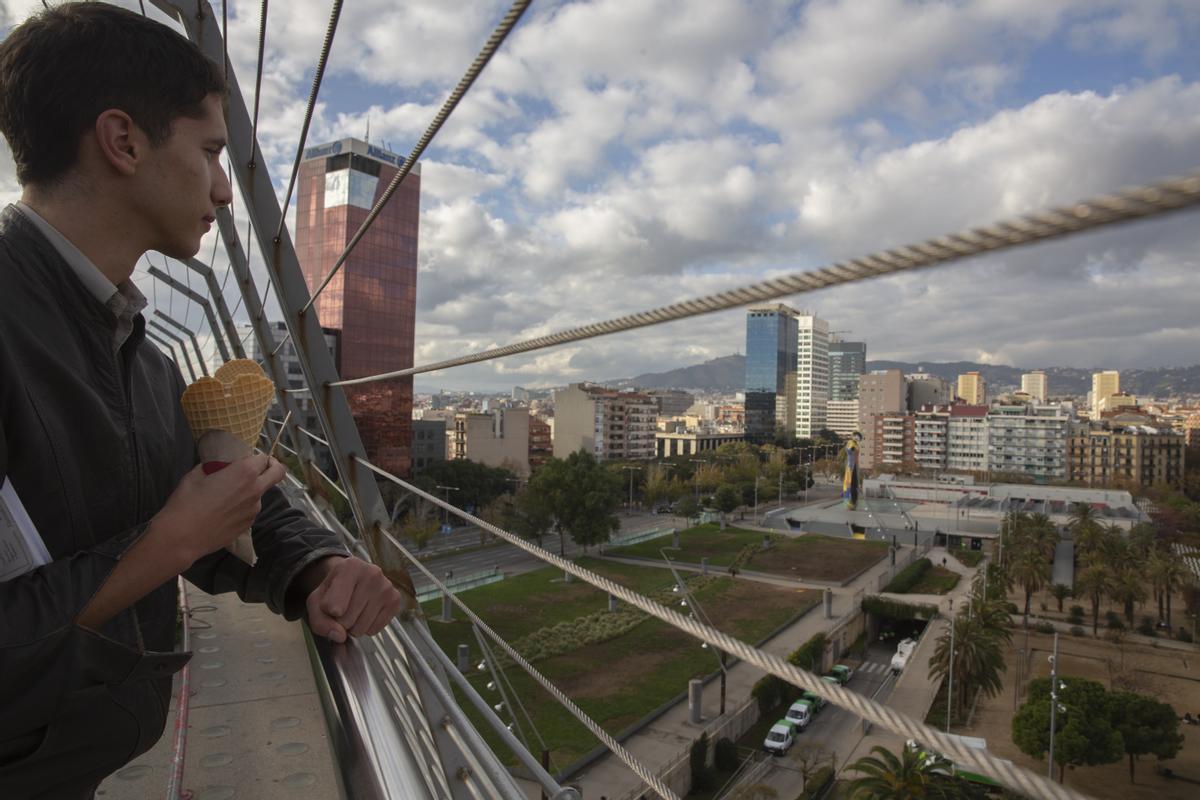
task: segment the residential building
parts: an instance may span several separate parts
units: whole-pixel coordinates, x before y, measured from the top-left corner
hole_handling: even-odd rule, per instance
[[[691,432],[660,432],[655,433],[656,451],[656,456],[660,458],[667,458],[675,456],[691,456],[708,451],[715,450],[723,444],[731,442],[742,441],[746,438],[743,434],[729,433]]]
[[[1169,429],[1147,424],[1129,424],[1111,420],[1076,423],[1069,442],[1069,475],[1071,480],[1098,486],[1121,484],[1149,486],[1161,483],[1179,487],[1183,481],[1185,437]]]
[[[448,435],[450,439],[449,455],[450,459],[464,459],[494,467],[502,467],[512,471],[522,478],[530,475],[529,452],[530,432],[528,407],[494,409],[488,413],[459,413],[454,416],[454,428]]]
[[[866,342],[852,342],[833,337],[829,344],[829,401],[849,401],[858,399],[859,385],[859,376],[866,372]]]
[[[534,470],[546,462],[553,454],[553,430],[551,424],[542,418],[531,414],[529,418],[529,459],[530,469]]]
[[[888,471],[900,469],[910,470],[916,466],[915,455],[915,416],[902,412],[872,415],[873,426],[872,430],[874,462],[872,466],[878,471]]]
[[[988,446],[989,440],[987,419],[988,407],[983,405],[956,404],[950,407],[947,425],[947,448],[946,469],[951,470],[981,472],[988,470]]]
[[[1021,380],[1021,391],[1026,392],[1036,403],[1045,404],[1048,398],[1047,378],[1045,372],[1041,370],[1034,370],[1030,372],[1023,374]]]
[[[523,404],[529,404],[531,397],[529,391],[523,387],[518,386],[514,386],[511,393],[511,399],[515,402]]]
[[[1093,415],[1093,419],[1098,419],[1103,417],[1110,412],[1114,413],[1124,409],[1134,408],[1138,406],[1138,402],[1135,396],[1118,393],[1105,396],[1096,404],[1097,412]]]
[[[655,455],[655,434],[658,403],[646,394],[631,392],[620,392],[589,384],[570,384],[567,389],[555,391],[555,413],[553,451],[555,457],[564,458],[581,449],[593,454],[600,461],[616,459],[652,459]]]
[[[848,438],[856,432],[862,432],[859,417],[860,402],[857,398],[850,400],[831,400],[827,402],[826,427],[844,438]]]
[[[966,405],[986,405],[986,381],[979,372],[973,371],[957,376],[957,395]]]
[[[801,438],[813,438],[826,426],[826,404],[829,398],[829,326],[826,321],[811,313],[803,312],[796,317],[798,327],[796,373],[796,419],[795,436]]]
[[[988,430],[987,469],[996,472],[1025,475],[1039,481],[1064,480],[1067,476],[1068,443],[1071,435],[1071,420],[1069,415],[1058,406],[1033,405],[993,406],[987,414]]]
[[[864,468],[873,468],[875,460],[874,439],[873,432],[875,428],[873,417],[877,415],[907,412],[907,389],[903,374],[898,368],[871,372],[860,376],[859,407],[859,430],[864,435],[860,450],[860,465]]]
[[[949,382],[941,378],[925,372],[919,372],[906,375],[908,399],[908,409],[914,411],[928,405],[948,405],[953,402],[955,394],[954,389]]]
[[[950,415],[950,405],[926,405],[918,409],[914,414],[914,460],[919,467],[940,472],[947,468],[948,442],[948,426]]]
[[[446,460],[447,448],[447,427],[445,419],[423,419],[412,421],[412,465],[413,475],[418,474],[433,463]]]
[[[790,441],[794,438],[796,422],[797,312],[786,305],[777,304],[772,306],[752,307],[747,311],[746,330],[746,377],[745,390],[746,438],[751,442],[766,443],[781,439]]]
[[[676,416],[684,413],[695,403],[695,397],[686,391],[670,389],[652,389],[644,393],[658,401],[658,416]]]
[[[419,211],[421,175],[417,163],[343,264],[335,277],[315,300],[314,309],[323,327],[341,331],[337,369],[342,378],[359,378],[413,366]],[[357,139],[349,138],[308,148],[299,164],[294,248],[310,293],[316,291],[403,163],[403,157]],[[369,459],[382,468],[405,477],[412,467],[412,376],[347,387],[346,395]]]
[[[1099,419],[1103,406],[1104,401],[1111,396],[1120,394],[1120,379],[1119,372],[1115,370],[1100,371],[1092,374],[1091,413],[1092,419]]]

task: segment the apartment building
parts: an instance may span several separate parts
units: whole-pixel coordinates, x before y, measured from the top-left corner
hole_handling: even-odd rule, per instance
[[[1032,399],[1038,403],[1044,404],[1047,402],[1048,394],[1047,378],[1045,372],[1041,370],[1035,370],[1028,373],[1023,374],[1021,380],[1021,391],[1029,395]]]
[[[1158,484],[1181,485],[1183,477],[1185,437],[1169,429],[1147,424],[1128,424],[1114,420],[1079,422],[1073,427],[1069,441],[1068,462],[1070,479],[1092,485],[1107,485],[1120,482],[1145,486]]]
[[[860,376],[859,407],[859,429],[863,434],[863,440],[860,451],[860,465],[864,468],[873,468],[875,460],[875,438],[873,434],[875,427],[873,417],[877,415],[903,413],[907,412],[907,390],[903,373],[898,368],[871,372]]]
[[[929,470],[940,471],[947,469],[947,461],[950,409],[950,405],[927,405],[918,409],[914,415],[914,460],[919,467]]]
[[[915,466],[915,416],[900,412],[879,414],[872,417],[873,425],[872,431],[874,460],[873,467],[876,471],[886,471],[890,468],[910,470]]]
[[[1119,372],[1115,370],[1107,370],[1092,374],[1091,413],[1092,419],[1099,419],[1101,412],[1105,406],[1105,402],[1109,397],[1121,394]]]
[[[529,459],[530,469],[533,470],[540,466],[553,456],[553,434],[552,427],[546,420],[534,415],[529,416]]]
[[[987,389],[985,380],[979,371],[973,371],[957,376],[957,394],[967,405],[986,405]]]
[[[651,459],[655,457],[655,436],[658,405],[655,399],[645,394],[633,392],[620,392],[589,384],[579,383],[555,392],[555,414],[553,452],[555,457],[564,458],[581,449],[593,454],[600,461],[619,459]]]
[[[521,477],[527,477],[530,473],[529,452],[530,432],[528,407],[496,409],[487,413],[458,413],[453,416],[453,427],[447,430],[449,459],[464,459],[494,467],[502,467],[511,470]]]
[[[826,427],[844,438],[850,437],[853,433],[862,431],[860,420],[860,403],[858,399],[850,400],[831,400],[827,402],[826,421]]]
[[[1068,441],[1071,435],[1071,418],[1060,406],[1031,405],[992,406],[987,415],[988,440],[986,468],[994,472],[1015,473],[1029,476],[1039,481],[1060,480],[1067,478]]]
[[[947,443],[946,468],[950,470],[971,471],[978,472],[988,470],[988,446],[989,440],[987,419],[988,407],[981,405],[958,404],[950,407],[947,425]]]

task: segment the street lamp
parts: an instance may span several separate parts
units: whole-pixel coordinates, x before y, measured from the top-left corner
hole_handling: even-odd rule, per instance
[[[1056,726],[1056,715],[1058,708],[1058,692],[1059,688],[1057,674],[1058,634],[1054,634],[1054,652],[1048,659],[1051,665],[1051,684],[1050,735],[1048,765],[1048,778],[1053,781],[1053,772]]]
[[[448,497],[450,491],[461,491],[460,487],[437,485],[435,489],[443,490],[444,498],[444,502],[448,505]],[[448,509],[443,508],[443,532],[448,526]]]
[[[673,563],[664,550],[660,548],[660,553],[666,562],[676,582],[673,592],[683,595],[681,605],[689,608],[694,616],[698,617],[700,621],[710,627],[714,627],[711,621],[701,607],[690,594],[687,587],[676,570]],[[716,649],[718,664],[721,672],[720,681],[720,699],[719,714],[724,716],[726,708],[726,692],[727,674],[726,663],[727,655],[724,650]],[[705,650],[708,646],[703,642]]]
[[[627,513],[632,514],[633,490],[633,479],[635,471],[641,471],[642,467],[626,466],[622,468],[629,472],[630,481],[629,484],[629,499],[627,509]]]
[[[953,611],[954,602],[952,598],[947,601],[950,608],[950,642],[947,697],[945,732],[949,735],[951,726],[953,687],[954,650],[955,640],[955,619]]]

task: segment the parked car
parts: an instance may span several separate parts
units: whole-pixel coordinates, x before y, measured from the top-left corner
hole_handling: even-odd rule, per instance
[[[773,755],[784,755],[794,742],[796,730],[794,724],[786,719],[781,719],[774,724],[769,731],[764,742],[764,748]]]
[[[852,669],[847,666],[838,664],[832,667],[827,675],[834,678],[840,685],[844,685],[848,683],[854,674]]]
[[[801,694],[801,699],[808,702],[814,715],[820,712],[823,708],[825,704],[825,700],[815,693],[811,691],[806,690]]]
[[[794,724],[798,731],[802,732],[806,729],[814,716],[811,703],[804,699],[799,699],[790,706],[785,716],[786,719]]]
[[[894,674],[899,674],[905,667],[909,659],[917,644],[915,640],[910,638],[906,638],[897,645],[897,649],[891,660],[891,669]]]

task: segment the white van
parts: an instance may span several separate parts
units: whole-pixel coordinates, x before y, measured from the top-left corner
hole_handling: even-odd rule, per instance
[[[905,667],[910,656],[915,649],[917,643],[914,639],[906,638],[899,643],[896,651],[891,660],[891,669],[894,674],[899,674]]]
[[[795,738],[795,726],[786,719],[778,720],[771,728],[764,741],[764,748],[773,755],[784,755],[794,742]]]
[[[794,724],[799,731],[806,730],[812,719],[812,715],[811,702],[801,699],[794,702],[790,707],[785,715],[785,719]]]

